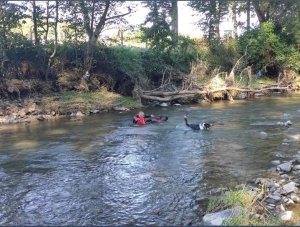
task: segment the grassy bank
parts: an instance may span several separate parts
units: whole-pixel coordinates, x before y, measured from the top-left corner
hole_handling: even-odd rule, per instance
[[[207,212],[214,212],[222,210],[229,208],[237,207],[241,207],[243,208],[242,212],[233,215],[231,219],[223,221],[222,225],[229,226],[275,226],[291,225],[295,224],[291,222],[287,223],[282,221],[278,218],[271,215],[264,208],[259,201],[264,189],[262,188],[256,191],[250,191],[245,188],[229,191],[224,193],[218,197],[210,199],[208,205]]]
[[[64,114],[73,113],[77,111],[80,111],[87,114],[91,111],[99,110],[100,111],[109,110],[115,108],[121,108],[132,109],[136,108],[141,107],[140,102],[130,97],[123,96],[116,93],[110,92],[104,89],[99,90],[101,91],[79,93],[81,92],[70,91],[58,93],[43,97],[41,101],[41,106],[45,111],[49,113],[53,111],[60,114]]]

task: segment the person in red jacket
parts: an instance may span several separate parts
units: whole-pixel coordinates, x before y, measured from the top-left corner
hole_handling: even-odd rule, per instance
[[[135,115],[133,119],[133,123],[140,125],[146,125],[146,121],[144,112],[140,111],[137,115]]]
[[[134,123],[140,125],[146,125],[148,123],[160,123],[164,121],[167,121],[168,119],[167,115],[166,117],[162,117],[158,118],[156,117],[152,114],[149,116],[144,114],[144,112],[140,111],[135,117],[134,115],[133,122]],[[150,118],[151,119],[146,119],[146,118]]]

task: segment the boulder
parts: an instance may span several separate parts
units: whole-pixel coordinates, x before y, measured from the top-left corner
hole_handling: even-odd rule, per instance
[[[277,166],[277,169],[278,171],[289,172],[292,170],[292,164],[290,162],[286,162],[284,163],[283,163]]]
[[[294,167],[293,165],[293,170],[300,170],[300,165],[295,165]]]
[[[173,104],[173,106],[180,106],[182,105],[178,103],[174,103],[176,104]]]
[[[203,225],[206,226],[218,226],[222,225],[223,221],[228,220],[234,216],[232,215],[239,214],[242,212],[242,208],[240,207],[236,207],[234,208],[225,210],[213,213],[209,213],[204,216],[202,222]]]

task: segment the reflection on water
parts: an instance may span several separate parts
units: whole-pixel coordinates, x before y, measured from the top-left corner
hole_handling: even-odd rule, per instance
[[[299,111],[299,95],[287,99],[282,97],[261,98],[254,101],[219,102],[211,104],[150,109],[145,112],[169,116],[169,121],[165,124],[140,127],[131,127],[131,116],[135,113],[109,113],[85,118],[80,121],[58,120],[36,124],[1,127],[0,148],[0,224],[5,225],[123,225],[127,224],[150,225],[180,225],[191,222],[195,225],[200,224],[202,211],[206,209],[203,201],[209,197],[211,189],[243,183],[259,176],[263,176],[272,165],[270,161],[277,158],[278,154],[288,159],[300,148],[298,140],[294,139],[299,133],[300,122]],[[183,114],[188,114],[191,122],[211,121],[214,125],[211,131],[195,132],[184,126]],[[291,120],[294,126],[289,129],[276,124],[279,121]],[[264,138],[260,136],[264,131]]]

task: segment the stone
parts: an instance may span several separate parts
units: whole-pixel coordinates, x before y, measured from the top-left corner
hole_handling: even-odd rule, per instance
[[[297,193],[298,191],[297,187],[294,185],[297,185],[293,182],[291,182],[286,184],[282,187],[283,191],[283,194],[289,194],[293,192]]]
[[[27,114],[24,108],[19,111],[19,116],[22,118],[24,118],[26,115]]]
[[[246,99],[247,97],[247,93],[241,93],[239,94],[238,94],[236,98],[239,99]]]
[[[260,138],[262,139],[266,139],[268,136],[268,134],[267,133],[262,131],[262,132],[259,133]]]
[[[242,208],[240,207],[236,207],[234,208],[225,210],[213,213],[209,213],[204,216],[202,220],[202,224],[205,226],[218,226],[222,225],[223,221],[230,219],[233,215],[238,214],[239,214],[242,212]]]
[[[295,165],[294,167],[293,165],[293,170],[300,170],[300,165]]]
[[[275,155],[275,157],[280,158],[284,158],[284,155],[279,152],[277,152],[273,155]]]
[[[91,110],[90,113],[95,114],[99,113],[101,111],[97,109],[93,110]]]
[[[275,165],[279,165],[281,163],[280,160],[274,160],[270,162]]]
[[[56,112],[55,111],[51,111],[51,115],[54,116],[56,115]]]
[[[293,216],[293,212],[291,211],[286,211],[284,212],[280,215],[280,219],[283,221],[287,221],[291,220]]]
[[[292,169],[292,164],[290,162],[287,162],[283,163],[277,166],[277,169],[280,171],[286,172],[290,172]]]
[[[176,104],[173,104],[173,106],[180,106],[182,105],[178,103],[174,103]]]
[[[163,107],[168,107],[168,104],[166,103],[161,103],[160,106]]]
[[[281,196],[278,194],[271,194],[273,195],[269,195],[268,198],[269,199],[275,202],[277,202],[281,200]]]
[[[77,111],[76,113],[76,117],[81,117],[85,116],[81,111]]]
[[[300,201],[300,197],[294,194],[290,194],[292,195],[290,196],[292,200],[296,203],[299,203]]]
[[[42,121],[46,120],[44,119],[46,118],[42,115],[38,115],[37,118],[37,120]]]
[[[114,109],[112,110],[119,111],[129,111],[129,109],[122,106],[118,106],[120,107],[116,106],[112,108]]]

